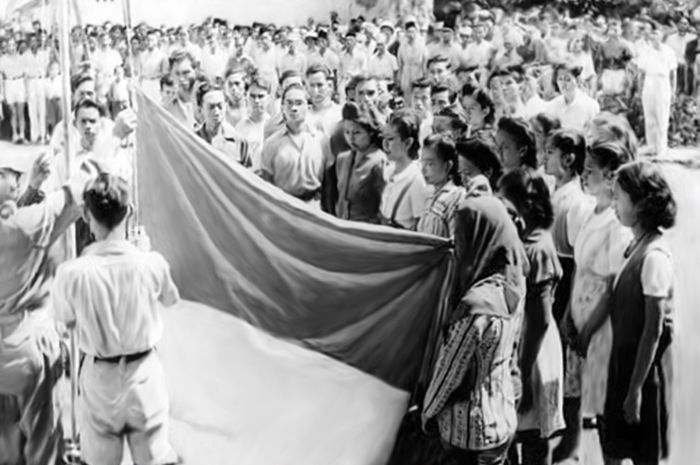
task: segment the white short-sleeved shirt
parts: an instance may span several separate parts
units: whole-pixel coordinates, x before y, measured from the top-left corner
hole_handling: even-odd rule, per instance
[[[674,281],[674,271],[670,253],[666,252],[667,247],[663,241],[664,246],[660,249],[656,248],[648,251],[642,264],[641,277],[642,291],[645,296],[654,297],[669,297],[670,292]],[[629,260],[629,256],[620,269],[615,278],[615,286],[619,280],[621,271],[625,268]]]
[[[58,320],[65,323],[77,322],[79,347],[85,354],[101,357],[112,357],[138,353],[153,348],[162,337],[163,325],[160,313],[162,305],[171,306],[179,300],[178,290],[172,280],[168,263],[159,253],[141,251],[127,241],[100,241],[86,248],[81,257],[63,264],[58,268],[52,290],[52,303]]]
[[[650,297],[656,297],[663,298],[668,297],[672,287],[674,279],[674,273],[672,261],[669,255],[659,250],[651,250],[644,259],[642,267],[641,278],[643,294]]]
[[[557,97],[550,102],[549,107],[549,112],[560,120],[562,128],[574,129],[583,131],[587,123],[597,116],[600,112],[600,107],[597,101],[587,95],[578,88],[576,94],[571,103],[567,103],[563,95]]]
[[[368,65],[368,70],[372,72],[372,74],[378,77],[386,79],[393,79],[394,73],[398,71],[398,63],[396,57],[386,52],[382,55],[375,54],[369,58]]]
[[[409,185],[408,189],[397,209],[394,221],[406,228],[412,228],[426,210],[431,193],[431,189],[426,183],[421,173],[419,162],[413,162],[400,173],[394,175],[395,165],[389,164],[387,171],[387,182],[382,195],[380,211],[385,218],[390,219],[401,194],[405,187]]]

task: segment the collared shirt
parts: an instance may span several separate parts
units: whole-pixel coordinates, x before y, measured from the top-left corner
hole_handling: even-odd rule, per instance
[[[163,105],[166,110],[189,129],[194,129],[196,123],[194,102],[183,102],[180,98],[176,97],[166,102]]]
[[[327,67],[332,71],[338,71],[340,67],[340,60],[337,54],[331,50],[327,49],[322,53],[319,51],[315,51],[309,55],[308,62],[310,66],[319,64]]]
[[[479,67],[487,67],[496,50],[494,45],[490,42],[484,40],[479,43],[473,42],[468,44],[466,48],[460,51],[460,58],[461,66],[468,67],[476,66]]]
[[[81,350],[88,355],[102,357],[112,357],[138,353],[153,348],[161,339],[163,327],[160,311],[162,305],[171,306],[179,300],[178,291],[171,277],[168,262],[157,252],[142,252],[126,241],[100,241],[86,248],[81,257],[63,264],[58,269],[52,290],[52,302],[58,320],[66,323],[77,322],[78,343]]]
[[[97,50],[93,55],[91,60],[95,67],[95,70],[98,76],[114,76],[116,66],[123,64],[123,58],[116,50],[108,48],[104,50]]]
[[[49,194],[44,201],[38,204],[20,208],[9,217],[0,219],[0,317],[14,314],[23,310],[35,310],[47,304],[54,264],[49,256],[50,244],[80,215],[80,207],[78,203],[82,198],[80,183],[75,184]]]
[[[0,72],[4,75],[5,79],[14,79],[23,77],[25,71],[24,60],[21,55],[16,54],[11,55],[4,55],[0,56]]]
[[[262,171],[271,176],[273,184],[293,196],[302,196],[320,189],[325,167],[325,162],[323,148],[323,134],[309,127],[297,135],[293,135],[286,126],[271,136],[265,143],[262,156]]]
[[[44,50],[38,50],[36,54],[29,51],[22,55],[25,75],[28,78],[42,78],[46,76],[49,60],[48,52]]]
[[[367,56],[357,49],[353,49],[352,52],[343,51],[340,55],[340,66],[339,73],[341,78],[349,78],[363,74],[367,69]]]
[[[249,167],[253,164],[250,156],[248,143],[228,122],[223,122],[218,130],[217,134],[213,137],[207,132],[204,123],[196,130],[196,134],[214,147],[244,166]]]
[[[597,101],[588,96],[577,88],[575,96],[571,103],[567,103],[563,95],[559,96],[550,102],[549,107],[550,113],[561,121],[562,128],[574,129],[583,131],[587,123],[600,113],[600,107]]]
[[[293,70],[303,74],[306,70],[307,66],[307,61],[305,56],[300,52],[296,52],[295,54],[285,53],[280,55],[278,59],[277,66],[277,70],[280,77],[285,71]]]
[[[383,191],[380,212],[385,219],[390,220],[407,229],[411,229],[421,217],[425,211],[431,190],[426,184],[418,162],[412,162],[401,173],[394,174],[395,166],[392,162],[387,168],[387,183]],[[401,195],[405,188],[406,194]]]
[[[166,73],[167,65],[167,59],[163,51],[156,47],[153,51],[146,50],[140,54],[137,60],[138,74],[141,79],[148,80],[155,80],[159,79]]]
[[[236,130],[248,144],[251,161],[251,169],[255,172],[259,172],[262,167],[262,153],[264,138],[264,129],[265,125],[270,118],[270,114],[264,113],[261,121],[257,122],[252,120],[250,116],[243,119],[235,126]]]
[[[375,54],[370,57],[368,63],[368,69],[376,76],[384,79],[393,80],[395,74],[398,70],[398,62],[396,57],[386,52],[381,55]]]
[[[342,107],[339,105],[331,101],[325,108],[318,110],[311,108],[308,117],[309,122],[312,127],[322,127],[325,134],[328,136],[332,135],[337,126],[342,120]]]
[[[217,46],[213,52],[209,47],[202,51],[200,68],[209,79],[214,79],[218,77],[223,79],[228,61],[228,55],[223,50],[218,47]]]
[[[257,49],[255,54],[253,56],[255,64],[260,74],[271,81],[272,86],[277,85],[277,70],[278,52],[273,46],[270,49],[266,51],[261,48]]]

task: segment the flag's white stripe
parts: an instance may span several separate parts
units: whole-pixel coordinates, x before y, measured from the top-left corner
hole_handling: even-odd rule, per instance
[[[196,304],[185,303],[165,312],[165,337],[159,349],[166,371],[171,398],[171,437],[174,446],[187,464],[294,465],[369,465],[385,463],[408,400],[408,394],[348,365],[290,342],[279,340],[225,313]]]

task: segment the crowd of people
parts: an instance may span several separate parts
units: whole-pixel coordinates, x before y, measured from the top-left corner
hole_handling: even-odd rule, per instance
[[[698,41],[684,17],[670,31],[650,18],[574,20],[547,9],[535,15],[501,15],[498,11],[471,10],[457,21],[427,26],[408,16],[398,23],[360,18],[298,27],[236,26],[214,19],[192,27],[154,28],[140,23],[129,36],[119,24],[74,28],[71,37],[72,116],[58,114],[59,68],[40,23],[28,40],[5,38],[0,59],[5,101],[15,143],[26,139],[23,103],[27,101],[30,142],[48,142],[56,153],[64,151],[62,118],[70,118],[78,165],[102,172],[83,193],[40,194],[50,163],[41,158],[31,171],[29,188],[14,207],[3,208],[1,270],[26,269],[26,274],[3,276],[0,322],[4,340],[18,328],[45,328],[27,338],[55,341],[45,322],[22,318],[47,305],[52,271],[41,266],[49,258],[32,244],[48,244],[73,220],[82,198],[87,208],[76,238],[83,257],[60,268],[52,289],[55,312],[64,324],[78,326],[82,351],[89,357],[80,381],[96,386],[84,400],[87,414],[81,419],[87,463],[120,463],[116,439],[130,434],[133,455],[148,463],[172,463],[159,399],[166,398],[160,365],[151,356],[161,330],[155,300],[131,307],[109,295],[157,295],[161,302],[172,305],[178,297],[161,256],[141,254],[123,242],[132,170],[127,140],[138,117],[132,111],[134,86],[158,102],[188,131],[291,196],[336,217],[440,236],[454,240],[457,268],[453,304],[436,351],[430,382],[416,391],[398,437],[391,463],[552,464],[579,456],[583,427],[597,427],[606,461],[656,464],[668,455],[668,369],[673,325],[673,265],[663,231],[674,225],[676,206],[668,184],[653,163],[640,159],[638,137],[644,138],[650,154],[661,155],[667,151],[673,102],[696,95]],[[39,430],[27,419],[57,416],[52,404],[37,401],[55,381],[49,374],[59,359],[52,344],[35,363],[47,376],[37,380],[9,370],[14,354],[0,346],[0,420],[13,419],[0,433],[0,459],[26,442],[26,464],[43,464],[56,453],[58,424]],[[7,161],[0,169],[0,201],[17,200],[20,168]],[[136,364],[128,377],[149,379],[145,389],[117,375],[120,364]],[[108,270],[111,291],[93,282],[96,269]],[[118,314],[135,314],[128,323]],[[147,426],[139,407],[150,414]]]

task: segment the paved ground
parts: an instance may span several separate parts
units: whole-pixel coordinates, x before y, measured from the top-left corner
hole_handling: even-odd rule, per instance
[[[674,442],[676,452],[670,463],[674,465],[697,463],[697,459],[688,461],[692,457],[700,457],[700,446],[697,442],[697,432],[700,427],[700,399],[697,394],[700,390],[698,377],[693,370],[700,366],[700,348],[694,342],[693,336],[700,331],[700,312],[693,311],[700,300],[700,290],[694,278],[700,270],[700,220],[697,214],[700,210],[700,169],[700,149],[681,149],[672,151],[664,161],[665,169],[679,201],[678,227],[671,233],[679,280],[678,291],[678,326],[679,330],[677,358],[678,380],[675,391],[677,399],[683,399],[683,403],[678,402],[673,410],[676,412]],[[194,429],[174,419],[172,434],[177,437],[176,447],[190,451],[184,463],[196,465],[208,463],[218,463],[212,445],[222,441],[220,433]],[[603,465],[595,433],[590,432],[584,437],[583,465]],[[11,152],[13,156],[29,159],[41,152],[42,147],[16,146],[0,141],[0,153]],[[169,383],[186,385],[189,373],[186,367],[174,363],[166,366]],[[194,305],[184,302],[180,310],[186,313],[194,309]],[[218,370],[219,366],[212,366],[211,370]],[[70,397],[66,388],[65,399]],[[205,362],[207,357],[200,357]]]

